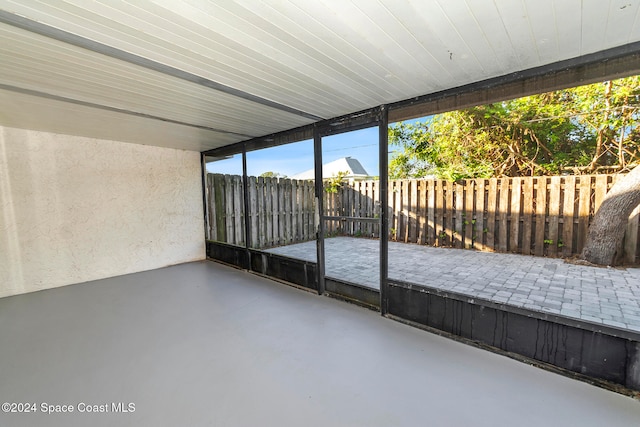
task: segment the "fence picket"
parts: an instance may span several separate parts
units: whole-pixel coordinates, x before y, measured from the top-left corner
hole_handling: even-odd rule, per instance
[[[233,176],[224,176],[224,184],[223,195],[224,195],[226,204],[225,205],[226,209],[225,210],[226,236],[232,240],[228,243],[236,244],[234,229],[234,224],[233,211],[234,207],[233,202],[234,193],[232,185]]]
[[[555,257],[558,251],[559,223],[561,192],[561,176],[552,176],[549,188],[549,201],[548,206],[549,210],[548,225],[548,255]]]
[[[544,246],[546,222],[547,200],[547,177],[537,177],[536,193],[535,216],[535,227],[534,250],[534,255],[539,256],[544,256]]]
[[[603,201],[608,189],[608,175],[597,175],[595,181],[596,179],[595,191],[594,214],[598,210]]]
[[[417,234],[416,238],[416,242],[423,245],[426,243],[427,221],[427,182],[424,180],[416,180],[417,195],[416,196],[417,211],[416,220],[416,230]]]
[[[584,246],[587,234],[590,217],[591,195],[591,176],[580,176],[579,199],[578,223],[577,252],[581,252]]]
[[[530,177],[523,178],[522,191],[522,204],[523,208],[522,213],[522,238],[521,253],[527,255],[531,254],[532,248],[532,232],[533,228],[532,225],[534,201],[534,178]]]
[[[486,249],[485,242],[485,235],[484,231],[485,227],[485,185],[486,181],[484,179],[475,180],[475,213],[474,217],[475,223],[473,228],[474,238],[474,248],[483,250]]]
[[[487,250],[496,251],[495,234],[496,229],[497,197],[498,191],[497,182],[497,178],[491,178],[489,181],[489,188],[487,208],[488,212],[486,231]]]
[[[454,192],[454,207],[455,205],[453,231],[454,229],[453,238],[453,247],[458,248],[463,247],[463,225],[465,219],[463,215],[464,213],[464,186],[457,182],[453,184]]]
[[[234,220],[233,223],[233,227],[235,235],[235,244],[240,245],[244,245],[244,211],[242,177],[238,176],[234,176],[232,180],[233,192],[233,200],[232,215]]]
[[[409,203],[407,211],[408,220],[409,220],[408,242],[418,242],[417,224],[419,212],[420,212],[418,202],[418,187],[417,182],[414,178],[408,182],[409,198]]]
[[[576,176],[568,176],[564,178],[565,183],[564,190],[564,199],[562,207],[563,228],[562,239],[563,246],[562,255],[565,256],[569,256],[573,253],[574,225],[574,219],[575,205],[577,200],[576,197]]]
[[[465,201],[463,226],[464,234],[464,248],[472,248],[474,245],[474,237],[473,239],[475,222],[474,213],[474,200],[476,196],[475,189],[475,180],[466,180],[464,185]]]
[[[255,248],[260,247],[258,225],[259,222],[258,219],[259,212],[251,208],[257,206],[257,181],[255,177],[248,177],[247,188],[248,186],[249,205],[250,211],[246,214],[250,221],[250,235],[251,241],[249,242],[250,246]]]
[[[451,245],[453,241],[453,236],[454,230],[453,221],[455,209],[454,204],[454,183],[446,180],[445,185],[445,199],[444,214],[445,218],[444,225],[444,229],[446,236],[446,244]]]
[[[443,207],[444,205],[444,190],[445,186],[443,181],[435,181],[435,239],[434,244],[437,246],[444,246],[445,242],[444,223],[444,219],[443,215],[444,211]]]
[[[498,250],[505,253],[508,249],[508,218],[510,197],[509,196],[509,179],[501,177],[499,190],[500,192],[499,196],[498,219],[498,228],[499,232],[498,237]]]
[[[510,207],[510,228],[509,251],[512,252],[518,252],[519,240],[521,209],[521,204],[522,182],[521,178],[511,178],[512,185]]]
[[[277,212],[278,206],[277,201],[274,197],[276,193],[274,186],[274,182],[275,178],[265,178],[265,194],[267,202],[266,204],[267,222],[267,241],[269,242],[269,246],[274,246],[278,244],[274,236],[278,234],[278,222],[277,220],[278,216]]]
[[[434,179],[427,181],[427,205],[426,203],[427,215],[426,244],[430,245],[434,245],[436,241],[435,239],[436,233],[435,213],[436,211],[436,188]]]

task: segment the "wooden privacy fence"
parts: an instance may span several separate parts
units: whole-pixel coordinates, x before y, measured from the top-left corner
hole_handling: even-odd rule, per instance
[[[250,247],[264,248],[313,240],[316,236],[314,182],[297,180],[262,177],[249,177],[247,184],[249,213],[245,216],[244,207],[242,177],[237,175],[207,174],[207,188],[209,208],[209,239],[239,245],[245,245],[244,221],[246,216],[249,223],[252,239]]]
[[[578,254],[584,245],[589,224],[609,188],[620,177],[616,175],[583,175],[574,176],[500,178],[468,180],[454,183],[442,180],[395,180],[389,182],[389,236],[392,240],[418,244],[557,257]],[[248,184],[250,225],[253,238],[252,247],[260,248],[313,240],[316,227],[314,209],[313,182],[282,179],[249,177]],[[208,174],[210,239],[244,245],[242,185],[240,176]],[[324,214],[328,216],[378,218],[380,214],[378,181],[359,181],[345,184],[335,193],[324,192]],[[379,237],[378,223],[343,220],[330,220],[325,224],[327,235]],[[640,259],[640,241],[639,237],[640,207],[632,215],[626,229],[624,246],[626,263],[637,263]]]
[[[455,183],[441,180],[399,180],[390,182],[389,191],[390,219],[390,237],[399,241],[439,246],[444,246],[555,257],[579,254],[584,245],[590,221],[602,202],[607,191],[620,176],[615,175],[569,176],[500,178],[469,180]],[[628,223],[625,238],[625,262],[634,263],[638,260],[639,248],[639,209],[637,208]]]

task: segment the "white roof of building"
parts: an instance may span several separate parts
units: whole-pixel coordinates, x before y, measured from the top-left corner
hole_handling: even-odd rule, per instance
[[[348,174],[344,177],[348,179],[350,178],[365,179],[371,177],[357,159],[349,157],[344,157],[323,165],[323,177],[328,178],[336,176],[342,172],[346,172]],[[311,169],[291,177],[292,179],[307,180],[311,180],[315,178],[314,169]]]

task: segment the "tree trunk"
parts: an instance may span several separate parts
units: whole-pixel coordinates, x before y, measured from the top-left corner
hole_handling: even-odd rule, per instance
[[[629,174],[615,184],[607,194],[596,214],[590,226],[586,242],[581,255],[582,259],[597,265],[613,265],[622,258],[622,242],[629,218],[634,208],[640,204],[640,166],[636,166]]]

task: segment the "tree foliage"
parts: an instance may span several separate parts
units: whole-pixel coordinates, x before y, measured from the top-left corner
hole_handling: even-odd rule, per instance
[[[390,159],[390,178],[422,177],[431,174],[451,180],[480,177],[507,176],[528,176],[567,173],[591,173],[625,171],[640,161],[640,75],[627,78],[552,92],[435,115],[424,122],[398,124],[389,128],[389,142],[401,148]]]
[[[271,171],[268,171],[261,174],[260,173],[260,177],[273,178],[287,178],[287,176],[286,175]]]
[[[347,171],[340,171],[328,178],[325,178],[323,182],[324,191],[328,193],[337,193],[343,186],[345,181],[345,177],[350,173]]]

